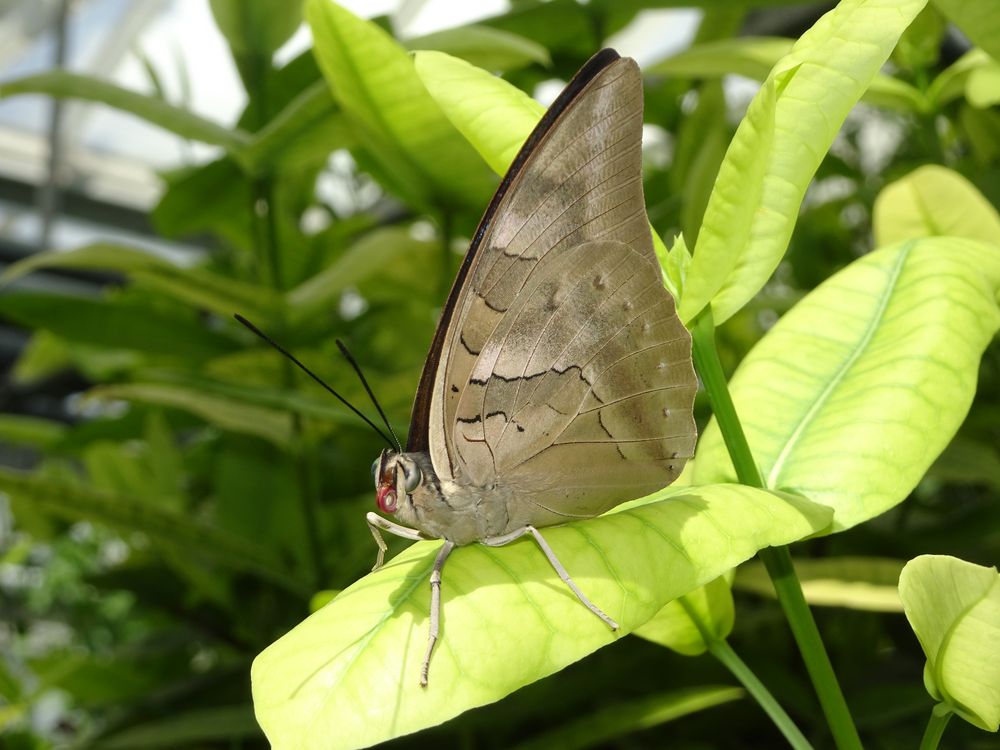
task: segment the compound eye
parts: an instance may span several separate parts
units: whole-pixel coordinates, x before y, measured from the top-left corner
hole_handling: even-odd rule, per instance
[[[420,484],[422,477],[420,470],[416,465],[412,464],[407,465],[403,464],[404,482],[404,488],[407,493],[412,493]]]
[[[371,469],[373,482],[376,487],[379,485],[379,478],[378,474],[381,461],[381,458],[376,458],[373,463]]]

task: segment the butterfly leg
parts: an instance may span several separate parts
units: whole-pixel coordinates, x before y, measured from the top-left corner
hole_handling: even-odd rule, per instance
[[[527,534],[532,536],[559,577],[585,606],[608,625],[613,630],[617,630],[619,626],[615,621],[589,600],[572,579],[551,548],[536,528],[530,525],[509,533],[481,540],[483,544],[493,547],[503,546]]]
[[[372,571],[377,570],[382,567],[387,546],[380,531],[384,531],[399,537],[414,540],[427,540],[431,538],[423,534],[418,530],[397,524],[382,517],[373,512],[369,512],[366,516],[366,521],[378,547],[377,559]]]
[[[441,592],[442,570],[447,558],[456,545],[450,541],[445,541],[438,553],[435,560],[430,579],[431,591],[430,613],[429,618],[430,622],[427,646],[421,670],[420,685],[425,688],[428,683],[428,677],[430,658],[439,633],[441,606]]]

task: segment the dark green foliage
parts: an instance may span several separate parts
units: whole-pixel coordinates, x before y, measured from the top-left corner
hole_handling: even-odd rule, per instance
[[[455,131],[460,157],[429,175],[381,132],[360,131],[357,113],[337,104],[310,53],[275,70],[270,57],[298,25],[297,2],[212,2],[249,97],[245,113],[231,131],[155,99],[64,76],[26,78],[1,93],[36,92],[108,102],[184,137],[221,146],[225,153],[207,164],[164,175],[165,191],[151,218],[158,233],[203,244],[204,256],[194,267],[138,263],[128,250],[79,255],[77,267],[115,272],[121,282],[94,297],[6,288],[0,295],[0,316],[34,337],[10,378],[15,393],[69,371],[84,379],[93,413],[73,425],[0,415],[0,441],[31,466],[0,469],[12,517],[1,519],[0,570],[13,571],[0,588],[0,745],[7,747],[267,747],[253,719],[248,676],[252,657],[307,615],[314,592],[343,589],[371,568],[375,550],[362,515],[374,505],[368,465],[384,445],[346,410],[230,318],[244,312],[364,411],[373,412],[333,340],[347,341],[401,436],[436,318],[461,255],[495,180]],[[870,248],[873,199],[884,185],[925,163],[943,163],[968,177],[995,205],[1000,197],[1000,115],[995,108],[975,108],[959,94],[938,99],[931,111],[867,110],[849,121],[815,181],[838,187],[806,202],[783,263],[765,290],[719,330],[723,363],[730,372],[774,320],[812,288]],[[667,690],[734,683],[730,675],[710,657],[687,658],[632,637],[502,701],[415,736],[393,741],[393,747],[510,747],[545,740],[555,728],[621,703],[628,722],[602,723],[602,747],[778,747],[782,738],[755,704],[739,700],[658,728],[641,725],[639,706]],[[799,556],[863,555],[907,559],[928,550],[995,565],[1000,544],[1000,354],[994,341],[983,360],[976,401],[959,435],[906,503],[868,524],[796,547]],[[931,700],[920,685],[924,656],[901,615],[829,608],[818,613],[820,628],[867,747],[916,747]],[[682,230],[692,248],[714,177],[736,125],[717,77],[682,79],[656,74],[646,80],[646,121],[666,131],[671,158],[650,161],[644,180],[651,222],[667,243]],[[507,79],[526,90],[549,78],[566,78],[643,7],[675,3],[524,1],[480,25],[518,36],[517,44],[480,50],[480,60],[503,60]],[[830,747],[821,714],[776,603],[740,593],[732,643],[817,747]],[[930,10],[921,16],[895,55],[896,75],[923,93],[952,60],[940,57],[944,21]],[[316,179],[337,150],[351,154],[352,211],[325,204],[316,194]],[[888,121],[901,135],[878,170],[865,165],[861,129],[874,117]],[[704,2],[714,29],[703,27],[698,41],[729,37],[744,15],[719,2]],[[973,747],[985,736],[956,722],[949,728],[948,747]],[[41,725],[36,711],[58,690],[58,723]],[[781,23],[783,3],[756,16]],[[307,231],[303,217],[322,217],[327,227]],[[704,425],[708,407],[699,400],[697,417]],[[439,37],[444,50],[462,39]]]

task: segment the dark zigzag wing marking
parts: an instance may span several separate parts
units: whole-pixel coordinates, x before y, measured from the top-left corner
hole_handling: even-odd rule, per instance
[[[678,390],[682,404],[674,404],[672,400],[665,402],[683,419],[679,430],[662,432],[662,425],[654,432],[647,432],[648,439],[631,441],[660,445],[662,449],[652,456],[658,461],[670,461],[680,454],[689,455],[694,441],[694,421],[687,418],[695,388],[694,374],[689,361],[689,336],[674,314],[672,301],[662,288],[657,270],[642,264],[636,268],[647,268],[650,280],[639,287],[639,294],[655,295],[647,305],[636,305],[631,316],[620,321],[616,329],[609,330],[601,340],[591,342],[587,358],[580,359],[577,352],[575,360],[584,364],[584,372],[604,354],[607,347],[612,344],[617,347],[618,355],[606,358],[593,376],[586,376],[596,389],[609,371],[647,351],[671,366],[666,371],[669,387],[661,391]],[[502,476],[517,470],[550,449],[543,444],[514,463],[501,464],[500,444],[491,452],[496,458]],[[628,328],[637,324],[660,337],[652,346],[633,346],[631,340],[635,333]],[[523,412],[532,406],[518,403],[510,418],[519,425],[527,421]],[[666,484],[670,477],[666,472],[658,472],[659,480],[648,479],[650,490]],[[639,370],[646,373],[656,370],[657,362],[649,362]],[[600,427],[602,433],[618,434],[611,426],[604,424]],[[565,390],[559,382],[548,389],[553,394]],[[537,385],[533,399],[544,400],[547,395],[536,392],[543,385]],[[590,393],[578,398],[601,396],[602,401],[607,394]],[[637,469],[641,465],[652,466],[651,461],[635,461]],[[666,315],[661,314],[649,319],[657,308],[664,310]],[[605,411],[593,416],[604,422]],[[634,398],[640,394],[629,391],[623,394]],[[584,326],[569,341],[575,342]],[[604,312],[603,305],[594,312],[599,315]],[[621,457],[620,447],[613,446],[614,451]],[[558,467],[552,466],[549,473],[558,471]],[[549,440],[558,440],[556,436],[550,435]],[[678,471],[682,462],[675,462]],[[554,379],[550,375],[541,381]],[[641,392],[649,388],[636,388]],[[633,455],[630,460],[640,458]]]
[[[613,305],[615,298],[627,284],[635,280],[635,274],[623,275],[622,279],[589,311],[585,309],[574,317],[576,331],[555,356],[548,357],[553,363],[564,361],[569,350],[585,331],[594,330],[596,320],[607,318],[609,311],[609,306]],[[526,375],[529,367],[539,356],[539,347],[558,311],[554,311],[539,334],[532,347],[531,353],[525,359],[522,375]],[[520,408],[533,397],[541,383],[537,382],[522,395],[520,386],[514,398],[513,414],[517,413]],[[621,260],[609,270],[612,275],[622,270],[628,260],[628,255],[622,252]],[[587,378],[588,390],[592,392],[593,380]],[[588,365],[589,361],[581,364],[581,371]],[[557,367],[551,365],[548,369],[558,371]],[[504,436],[502,433],[496,441],[502,441]],[[584,274],[585,280],[591,274]]]
[[[635,281],[635,276],[629,276],[622,281],[590,314],[586,319],[580,321],[577,330],[553,360],[555,362],[565,361],[573,347],[580,349],[586,348],[586,343],[580,341],[581,337],[592,332],[596,328],[595,321],[607,317],[609,313],[608,307],[614,303],[614,298],[626,284]],[[651,281],[637,291],[634,297],[639,297],[648,292],[651,287],[658,286],[659,281]],[[526,401],[538,396],[537,389],[542,383],[538,383],[523,395]],[[602,348],[596,348],[588,360],[581,365],[581,369],[589,366],[596,357],[600,355]],[[648,312],[647,307],[636,310],[633,318],[626,325]],[[515,415],[520,407],[523,403],[515,403],[514,410]],[[592,393],[593,378],[588,380]]]
[[[463,393],[457,413],[466,416],[503,407],[506,412],[509,405],[516,402],[516,394],[523,383],[554,370],[557,376],[573,368],[581,373],[582,382],[589,388],[590,382],[582,373],[582,369],[570,362],[553,368],[551,358],[542,363],[529,375],[526,367],[530,360],[524,350],[534,351],[548,324],[562,309],[562,305],[555,302],[557,297],[575,304],[590,300],[581,284],[587,285],[595,271],[605,274],[614,272],[623,266],[623,259],[608,251],[603,243],[591,243],[572,248],[536,267],[529,280],[531,287],[516,298],[515,305],[499,323],[486,343],[491,356],[479,356],[470,379],[473,386],[479,380],[486,388],[470,388]],[[488,468],[494,475],[499,467],[477,467],[478,471],[474,476],[484,478],[483,469]],[[492,446],[499,442],[495,435],[488,440]],[[501,380],[492,377],[499,374],[503,376]]]
[[[554,300],[551,309],[545,308],[551,313],[540,328],[538,334],[529,354],[525,358],[520,380],[512,402],[515,410],[521,393],[521,384],[525,382],[529,367],[536,356],[540,344],[556,318],[559,309]],[[571,297],[581,291],[580,287],[587,282],[587,275],[583,274],[571,290],[565,295]],[[581,327],[588,325],[595,315],[608,302],[604,301],[585,320],[580,323]],[[625,256],[609,270],[613,274],[619,270],[626,261]],[[613,291],[609,298],[621,288],[629,279],[625,278]],[[553,361],[557,361],[566,352],[564,348]],[[484,408],[486,394],[484,394]],[[554,369],[549,366],[549,370]],[[502,433],[500,438],[502,441]]]
[[[495,411],[501,407],[505,417],[487,421],[471,433],[463,431],[463,437],[477,444],[461,451],[466,462],[490,473],[469,477],[475,481],[507,480],[508,476],[550,448],[585,403],[596,404],[603,396],[592,388],[608,371],[647,351],[674,362],[670,352],[656,352],[656,346],[643,344],[639,336],[649,333],[661,348],[676,345],[685,352],[689,346],[687,334],[673,312],[673,301],[662,287],[658,270],[621,242],[596,242],[571,249],[536,268],[526,291],[504,318],[504,329],[486,344],[495,355],[493,361],[477,360],[477,366],[485,364],[488,371],[476,378],[475,386],[463,393],[463,402],[478,400],[465,414]],[[693,424],[680,427],[681,442],[671,440],[674,434],[655,421],[631,444],[647,443],[660,450],[633,451],[631,457],[614,443],[605,442],[614,453],[612,461],[638,459],[639,474],[646,473],[645,485],[654,490],[669,480],[667,468],[649,459],[668,461],[680,453],[689,454],[693,438]],[[563,321],[547,360],[528,370],[532,360],[516,353],[527,345],[534,352],[560,308],[543,315],[551,294],[559,293],[546,285],[552,278],[563,282],[568,293],[562,295],[569,316]],[[694,379],[688,355],[679,357],[683,365],[660,374],[661,382],[678,386],[689,409],[694,390]],[[536,404],[517,402],[512,413],[509,406],[523,385],[538,380],[549,382],[548,394],[535,394]],[[531,432],[521,444],[518,456],[510,456],[495,434],[523,435],[526,430]],[[603,281],[609,293],[604,296],[576,294],[580,280],[590,280],[596,272],[593,282]],[[608,493],[615,483],[605,483],[599,475],[591,477],[601,496],[598,500],[614,504],[628,498]],[[520,323],[532,338],[518,346],[501,346]],[[584,366],[567,367],[557,361],[572,343],[580,341],[580,348],[572,357]],[[582,342],[581,335],[594,326],[581,325],[596,315],[605,331]],[[536,476],[522,486],[548,492],[546,476]],[[617,285],[603,275],[625,266],[626,277]],[[512,354],[507,366],[517,366],[516,371],[505,370],[499,359],[504,352]],[[611,425],[600,427],[602,435],[617,434]],[[585,314],[581,302],[598,300]],[[560,466],[548,466],[548,475],[559,475]],[[606,413],[594,414],[594,422],[599,426]],[[583,442],[566,435],[563,444]],[[656,373],[655,362],[643,369]],[[658,401],[651,413],[663,410]],[[525,408],[535,407],[534,413],[525,414]],[[629,293],[620,298],[616,292],[623,290]],[[513,422],[518,429],[505,432]],[[483,399],[485,389],[493,401]],[[608,465],[607,455],[599,464]],[[683,404],[676,412],[684,414]],[[563,376],[572,371],[572,379]]]

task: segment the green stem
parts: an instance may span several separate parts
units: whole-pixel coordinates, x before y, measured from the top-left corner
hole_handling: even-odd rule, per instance
[[[805,600],[786,547],[762,549],[759,554],[768,572],[833,735],[836,746],[841,750],[862,750],[861,741],[811,612]],[[694,361],[707,393],[740,483],[764,489],[765,484],[751,452],[731,398],[715,345],[715,330],[709,307],[695,319],[692,331]]]
[[[786,546],[762,549],[759,554],[767,570],[796,642],[834,737],[837,747],[843,750],[861,750],[862,744],[814,619],[806,601],[794,569],[791,557]]]
[[[694,362],[705,389],[739,480],[742,484],[764,489],[764,481],[750,451],[747,441],[729,392],[727,382],[715,344],[715,331],[710,307],[696,318],[692,331]]]
[[[319,531],[318,510],[312,480],[311,452],[304,436],[302,417],[296,412],[292,417],[292,431],[293,461],[299,492],[300,509],[312,571],[314,589],[319,586],[327,579]],[[256,228],[255,235],[258,263],[267,267],[271,287],[279,292],[284,291],[284,279],[279,252],[272,177],[266,176],[254,180],[252,193],[254,198],[252,209]],[[292,363],[284,360],[282,372],[282,381],[285,389],[291,389],[294,383],[294,369]],[[283,314],[275,334],[280,337],[285,333],[286,323]]]
[[[697,628],[707,646],[709,652],[734,675],[757,702],[781,732],[792,747],[798,750],[813,750],[812,746],[773,696],[747,665],[739,657],[726,640],[717,637],[706,626],[695,607],[691,606],[686,597],[682,596],[678,601]]]
[[[937,704],[933,708],[919,748],[919,750],[936,750],[947,725],[952,715],[951,710],[947,708],[942,704]]]
[[[255,239],[257,248],[258,262],[266,264],[270,285],[277,291],[283,291],[284,281],[278,247],[277,228],[274,218],[274,208],[273,183],[271,177],[263,177],[252,180],[253,201],[252,210],[256,228]]]

